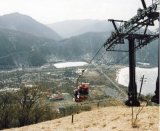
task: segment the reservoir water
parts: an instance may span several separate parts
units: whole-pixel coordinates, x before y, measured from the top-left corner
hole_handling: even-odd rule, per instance
[[[141,93],[145,95],[150,94],[154,94],[154,93],[156,86],[156,81],[158,73],[158,69],[157,67],[155,68],[142,68],[136,67],[136,75],[137,91],[139,92],[141,82],[140,80],[143,75],[144,75],[145,80],[144,81],[142,88],[142,92]],[[129,68],[127,67],[125,67],[121,69],[117,72],[117,79],[118,83],[127,87],[128,87],[129,79]]]

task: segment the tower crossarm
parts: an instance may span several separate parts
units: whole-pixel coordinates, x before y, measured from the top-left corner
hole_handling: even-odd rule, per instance
[[[124,22],[124,24],[118,28],[116,26],[116,30],[115,31],[111,33],[111,35],[106,41],[104,44],[104,47],[107,49],[105,50],[110,50],[110,48],[112,48],[116,45],[121,43],[122,39],[125,39],[128,35],[133,34],[141,28],[145,26],[154,26],[154,21],[155,21],[159,18],[159,14],[157,11],[156,13],[157,7],[159,3],[156,2],[154,3],[150,6],[144,9],[138,9],[137,14],[128,21],[126,22]],[[112,24],[113,22],[115,20],[112,20]]]

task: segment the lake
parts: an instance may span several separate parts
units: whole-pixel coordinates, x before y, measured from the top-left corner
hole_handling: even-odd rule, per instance
[[[86,62],[64,62],[60,63],[57,63],[53,65],[57,68],[63,68],[74,67],[87,66],[89,64]]]
[[[158,69],[157,67],[155,68],[142,68],[136,67],[136,75],[137,89],[138,93],[139,91],[141,82],[140,80],[143,75],[144,75],[145,80],[144,81],[142,88],[142,92],[141,93],[145,95],[150,94],[154,94],[154,93],[156,86],[156,81],[158,73]],[[119,84],[123,85],[128,87],[129,79],[129,68],[127,67],[125,67],[121,69],[117,72],[117,80]]]

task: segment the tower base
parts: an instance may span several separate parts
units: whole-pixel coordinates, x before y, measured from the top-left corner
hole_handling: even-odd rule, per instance
[[[140,106],[140,102],[137,100],[132,100],[134,101],[130,100],[126,100],[128,101],[125,101],[125,105],[128,106],[135,106],[136,107]]]

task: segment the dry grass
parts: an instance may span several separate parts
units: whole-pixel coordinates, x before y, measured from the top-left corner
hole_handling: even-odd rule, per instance
[[[137,122],[133,125],[132,126],[131,115],[131,108],[126,107],[122,106],[115,106],[113,107],[108,107],[96,110],[81,113],[74,116],[74,122],[72,125],[71,120],[71,116],[66,117],[55,120],[49,121],[44,122],[32,125],[19,128],[9,129],[7,130],[10,131],[158,131],[159,121],[159,106],[155,106],[145,107],[138,117]],[[136,113],[137,112],[139,108],[134,108],[134,113]]]

